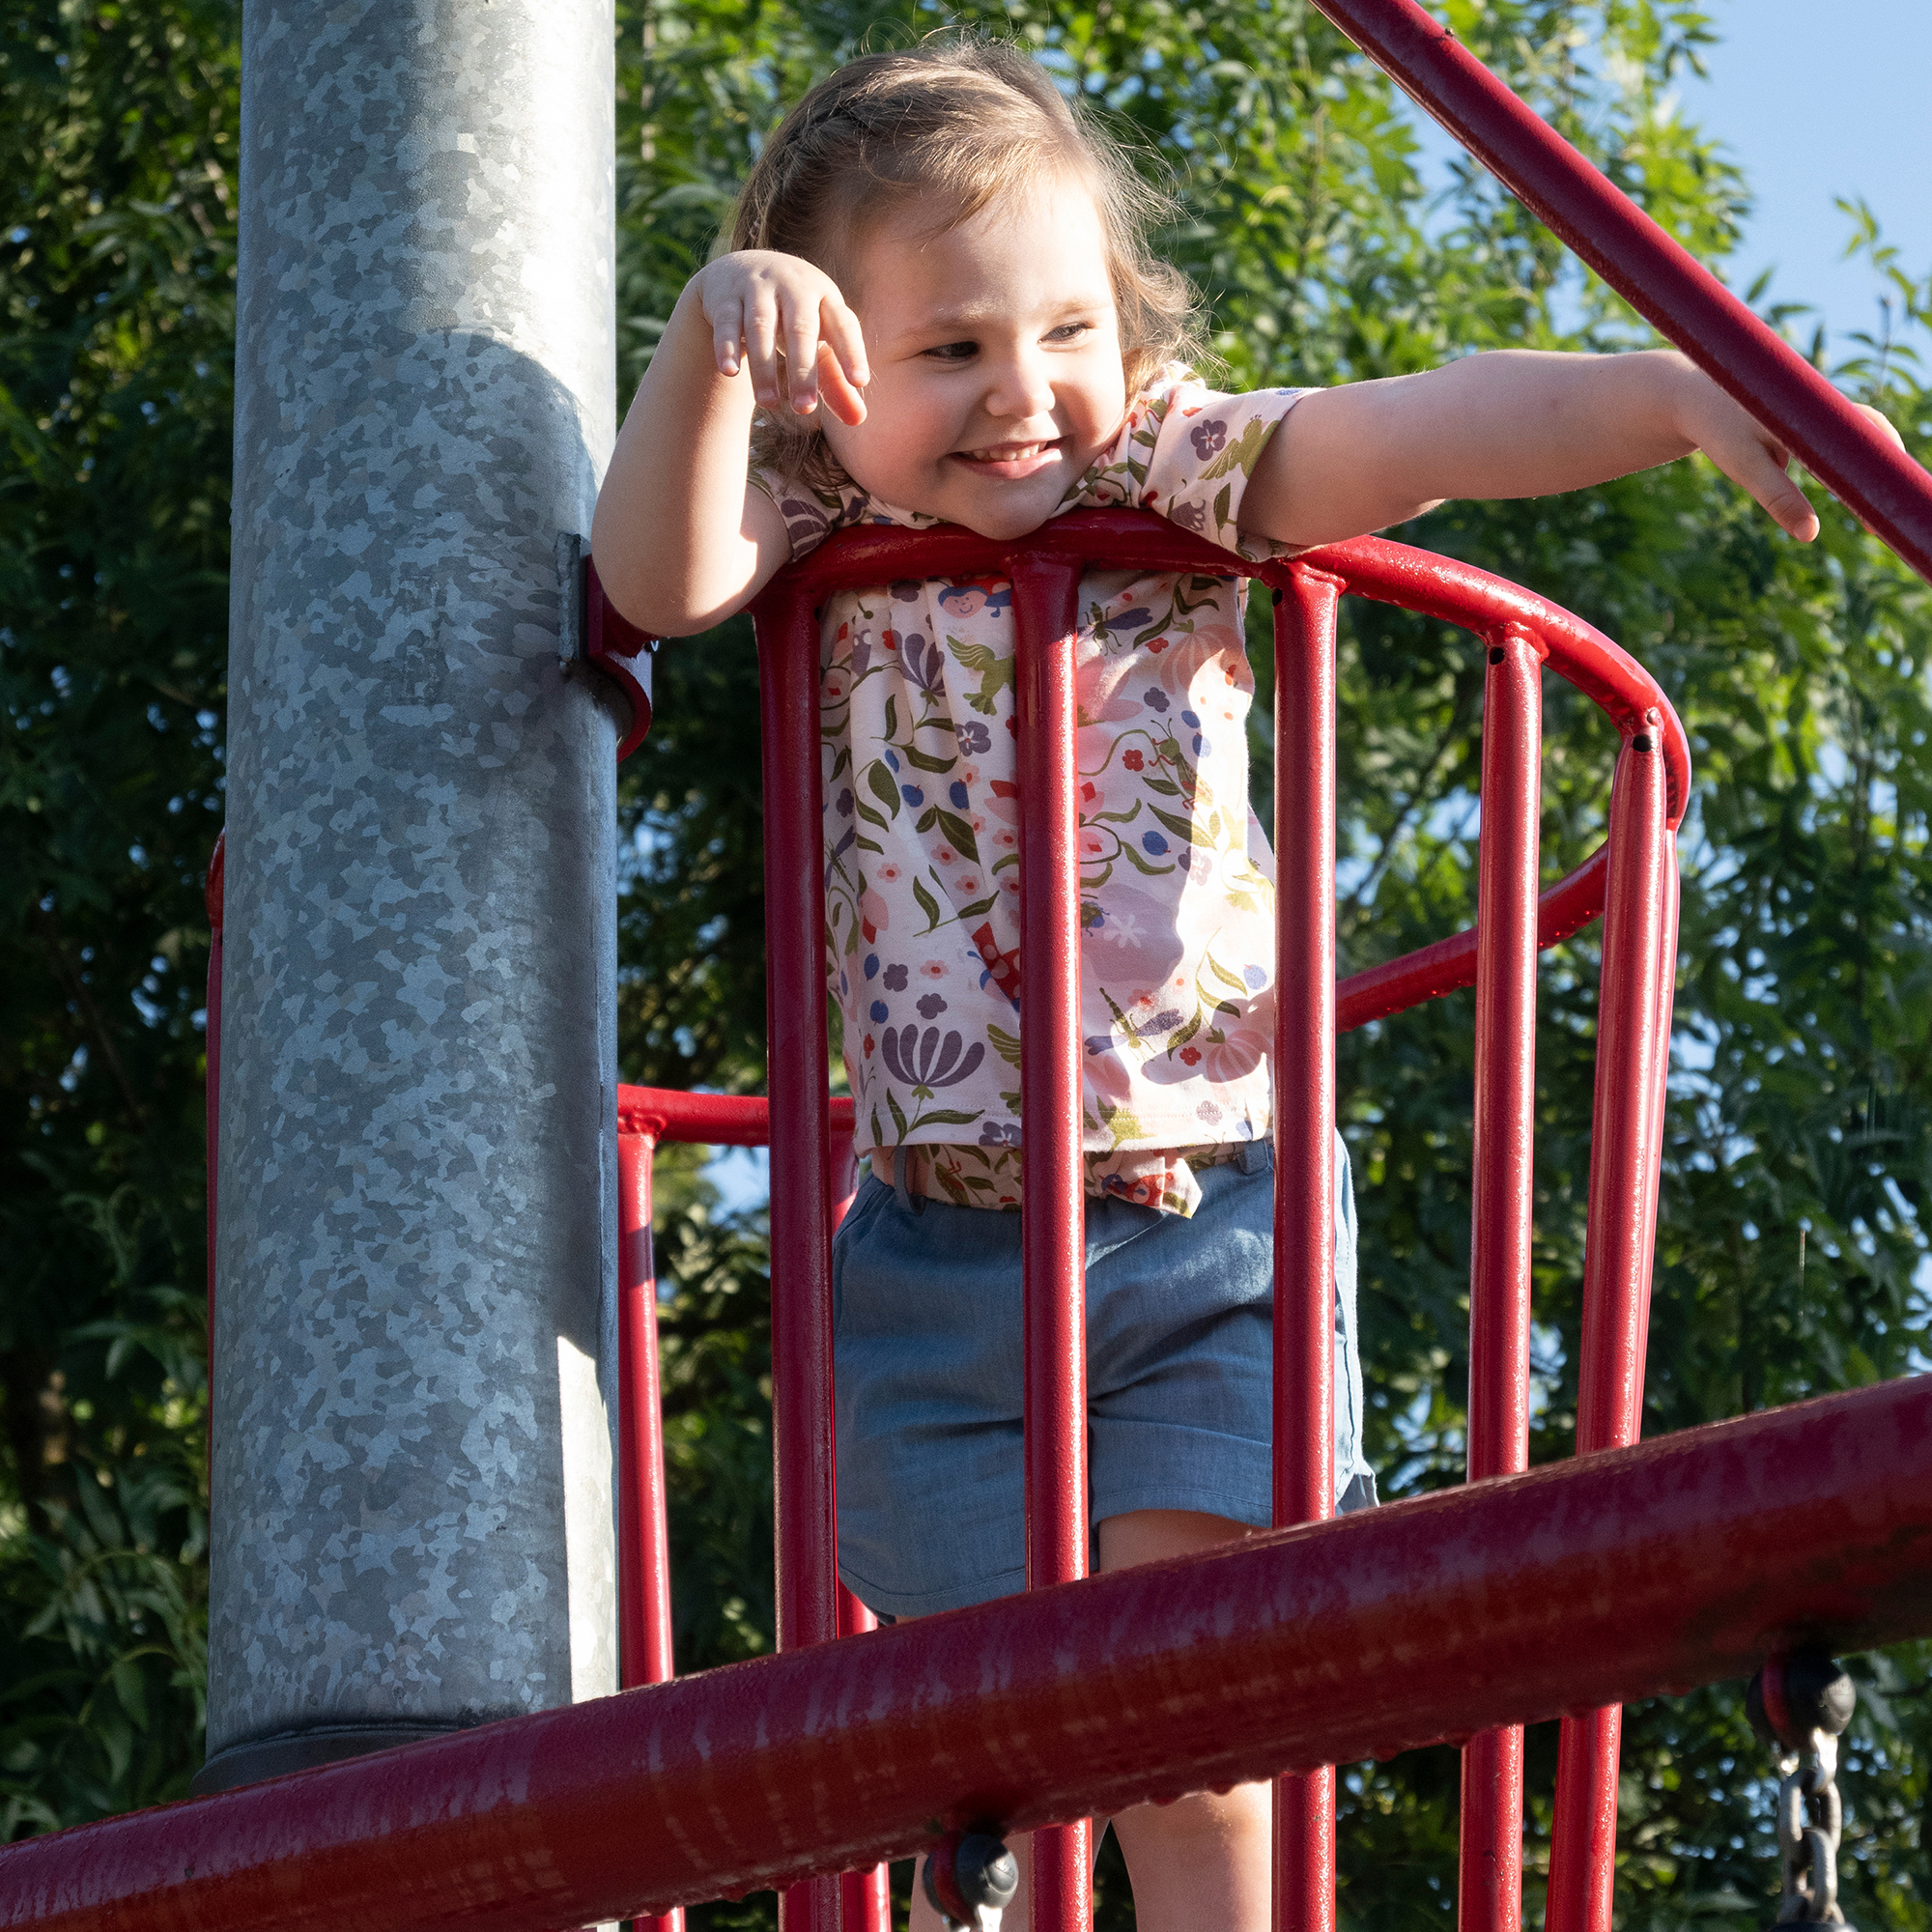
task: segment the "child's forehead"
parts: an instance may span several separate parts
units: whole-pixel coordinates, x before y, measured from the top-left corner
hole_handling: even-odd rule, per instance
[[[1027,188],[1001,193],[960,218],[949,219],[916,204],[895,210],[852,239],[846,296],[859,310],[929,311],[935,320],[972,322],[1021,305],[1095,299],[1111,292],[1110,246],[1105,218],[1090,185],[1077,179],[1052,178]]]

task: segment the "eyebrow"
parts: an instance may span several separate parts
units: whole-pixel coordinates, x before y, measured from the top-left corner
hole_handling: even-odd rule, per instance
[[[924,334],[933,331],[956,328],[971,329],[1003,313],[998,305],[968,303],[939,311],[915,323],[896,332],[898,336]],[[1047,316],[1065,317],[1085,312],[1114,309],[1117,305],[1110,289],[1104,293],[1091,292],[1054,304],[1044,312]]]

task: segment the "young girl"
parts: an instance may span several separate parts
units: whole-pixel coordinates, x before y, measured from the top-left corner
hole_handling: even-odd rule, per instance
[[[1801,540],[1818,527],[1776,440],[1679,355],[1482,355],[1423,375],[1310,392],[1213,393],[1188,373],[1190,292],[1143,241],[1158,203],[1029,60],[1000,44],[953,39],[856,61],[809,93],[766,145],[738,204],[731,248],[686,287],[622,431],[597,509],[592,542],[605,588],[629,618],[663,636],[697,633],[743,608],[779,568],[846,524],[955,525],[1005,539],[1088,505],[1144,506],[1246,558],[1274,556],[1408,520],[1448,497],[1530,496],[1577,488],[1702,449]],[[904,582],[829,601],[821,638],[829,967],[870,1175],[834,1247],[840,1570],[850,1588],[883,1616],[913,1617],[1022,1588],[1017,855],[1011,618],[1003,583]],[[1079,674],[1092,1514],[1101,1570],[1201,1549],[1269,1521],[1272,864],[1247,799],[1242,590],[1236,580],[1094,571],[1084,582]],[[1259,1785],[1116,1818],[1144,1932],[1261,1932],[1268,1918],[1268,1794]],[[1351,1192],[1337,1137],[1336,1473],[1341,1508],[1375,1499],[1361,1446]]]

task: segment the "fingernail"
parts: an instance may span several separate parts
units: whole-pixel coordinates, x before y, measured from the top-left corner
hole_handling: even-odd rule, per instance
[[[796,412],[803,415],[812,413],[818,408],[818,397],[815,391],[808,391],[794,397],[793,406]]]
[[[721,365],[725,375],[734,377],[739,372],[740,366],[739,359],[735,352],[727,352],[722,359]]]

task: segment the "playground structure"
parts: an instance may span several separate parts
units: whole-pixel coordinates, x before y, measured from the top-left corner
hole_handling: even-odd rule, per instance
[[[624,1092],[616,1097],[618,1160],[623,1682],[653,1688],[512,1719],[0,1852],[0,1925],[480,1927],[535,1932],[779,1884],[786,1926],[874,1932],[879,1886],[838,1877],[928,1845],[932,1824],[1039,1829],[1035,1925],[1057,1932],[1085,1921],[1085,1813],[1281,1774],[1279,1923],[1311,1932],[1333,1925],[1332,1763],[1447,1738],[1464,1742],[1463,1923],[1508,1932],[1520,1918],[1520,1721],[1566,1718],[1548,1921],[1554,1932],[1607,1932],[1619,1703],[1748,1670],[1798,1644],[1854,1648],[1927,1633],[1932,1394],[1897,1383],[1634,1447],[1675,929],[1670,840],[1690,781],[1678,723],[1641,668],[1565,612],[1475,572],[1369,540],[1253,571],[1277,590],[1278,1092],[1277,1305],[1277,1530],[1204,1559],[1078,1582],[1085,1557],[1079,1276],[1079,1048],[1065,989],[1077,968],[1069,606],[1083,559],[1227,572],[1236,564],[1158,521],[1099,512],[1006,547],[957,532],[850,532],[779,579],[761,603],[772,1026],[770,1103]],[[820,953],[814,603],[834,584],[950,573],[1009,576],[1017,611],[1027,923],[1022,1054],[1028,1223],[1030,1596],[848,1641],[833,1577],[828,1244],[850,1167],[827,1095]],[[1481,1487],[1327,1524],[1327,1191],[1333,1031],[1474,982],[1478,1065],[1469,1464]],[[648,1142],[672,1137],[771,1140],[781,1655],[669,1684],[647,1251]],[[1471,626],[1488,647],[1480,927],[1339,988],[1332,983],[1333,610],[1345,587]],[[1932,565],[1932,494],[1925,477],[1406,0],[1321,0],[1326,11],[1640,309],[1728,384],[1918,570]],[[1524,1474],[1528,1135],[1536,951],[1605,915],[1578,1450],[1610,1452]],[[1603,704],[1621,739],[1607,850],[1537,902],[1536,710],[1544,661]],[[592,597],[585,642],[608,663],[625,642]]]

